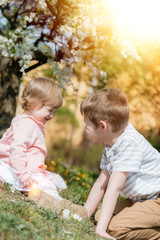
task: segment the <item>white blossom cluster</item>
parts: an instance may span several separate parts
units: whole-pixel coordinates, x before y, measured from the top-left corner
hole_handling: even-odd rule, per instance
[[[39,0],[38,3],[39,10],[40,9],[44,11],[47,9],[47,5],[45,1],[46,0]],[[57,2],[57,0],[52,0],[52,3],[50,4],[55,5]]]
[[[8,4],[9,3],[14,2],[14,0],[0,0],[0,6],[4,6]]]
[[[112,39],[111,44],[113,45],[117,43],[121,48],[122,49],[121,51],[121,55],[125,58],[131,57],[137,60],[137,61],[141,61],[141,58],[136,48],[136,44],[134,43],[132,39],[128,38],[126,38],[120,33],[120,29],[118,27],[117,29],[112,36]]]
[[[79,6],[81,14],[79,14],[76,16],[68,16],[65,21],[65,24],[60,26],[58,31],[60,35],[55,37],[54,42],[57,44],[58,48],[67,45],[68,41],[72,38],[73,48],[72,52],[72,57],[69,56],[66,60],[70,63],[76,62],[80,62],[84,55],[84,50],[88,48],[88,43],[81,42],[85,39],[84,38],[88,36],[96,40],[97,33],[96,28],[97,20],[95,19],[91,21],[91,18],[87,16],[84,16],[84,8],[87,9],[87,5],[83,4]],[[10,31],[6,37],[0,35],[0,50],[3,56],[12,58],[16,59],[20,59],[19,63],[21,67],[21,72],[25,73],[25,69],[27,69],[31,59],[32,59],[32,50],[34,50],[33,43],[37,37],[33,35],[31,28],[30,30],[24,30],[27,26],[27,22],[32,22],[32,20],[36,18],[36,13],[30,13],[29,15],[25,15],[21,21],[19,25],[15,31]],[[39,0],[37,3],[39,8],[43,10],[44,14],[47,10],[47,5],[45,0]],[[14,0],[0,0],[0,4],[5,3],[11,2]],[[52,6],[57,3],[57,0],[52,0]],[[79,51],[73,49],[79,46]]]
[[[70,213],[70,210],[68,209],[64,209],[63,212],[63,218],[68,219],[72,219],[72,218],[78,221],[81,221],[82,219],[82,217],[81,217],[77,214]]]
[[[34,13],[30,13],[30,16],[25,16],[24,19],[27,23],[28,20],[28,22],[32,22],[32,21],[36,14]]]
[[[75,51],[74,48],[79,47],[79,49],[84,50],[88,48],[88,43],[81,42],[87,37],[87,36],[93,39],[94,42],[97,38],[97,33],[96,28],[99,23],[99,19],[96,17],[95,16],[91,17],[90,16],[91,6],[87,4],[83,3],[84,4],[80,3],[82,4],[78,4],[78,14],[73,16],[68,16],[64,22],[67,23],[60,27],[58,31],[61,36],[62,34],[64,38],[65,37],[66,40],[68,40],[72,38],[72,45],[73,49],[72,52],[71,52],[74,57],[75,62],[76,61],[80,61],[79,55],[80,56],[84,55],[83,54],[82,51]]]
[[[121,40],[122,49],[121,53],[124,58],[128,58],[130,56],[134,58],[138,61],[142,60],[141,59],[141,58],[138,53],[134,45],[133,43],[132,45],[132,42],[124,40]]]
[[[39,0],[38,3],[40,9],[45,10],[47,6],[46,2],[44,1],[46,0]]]
[[[84,57],[85,51],[89,46],[89,43],[83,41],[87,36],[94,40],[95,42],[97,38],[96,23],[96,19],[91,21],[91,18],[82,14],[81,15],[73,16],[74,17],[68,16],[66,20],[66,24],[65,24],[61,26],[60,27],[58,31],[61,36],[63,36],[63,38],[57,37],[55,37],[54,41],[56,42],[58,46],[62,46],[62,44],[66,45],[66,47],[68,42],[71,38],[72,40],[72,48],[71,53],[73,57],[73,59],[69,59],[67,60],[71,63],[70,64],[74,61],[75,62],[81,62],[83,57]],[[79,51],[76,50],[74,49],[78,47],[79,47]]]
[[[33,39],[33,37],[29,32],[25,31],[22,30],[22,27],[18,27],[14,32],[12,31],[9,32],[8,37],[0,36],[0,51],[1,51],[3,56],[8,57],[14,58],[15,60],[20,59],[19,63],[21,67],[21,69],[20,71],[24,73],[25,69],[27,69],[31,59],[32,59],[32,51],[34,48],[32,43]],[[18,41],[18,38],[21,37],[22,41]]]
[[[8,57],[16,59],[14,60],[20,59],[19,62],[21,68],[20,70],[23,74],[25,71],[25,69],[27,69],[31,59],[32,59],[32,50],[34,50],[33,41],[34,38],[32,33],[31,30],[25,30],[22,28],[26,28],[27,22],[31,22],[35,17],[36,14],[34,13],[30,13],[27,17],[27,14],[22,20],[21,18],[21,23],[19,27],[18,27],[13,31],[11,31],[9,32],[7,37],[3,36],[0,35],[0,52],[1,50],[3,56]],[[19,42],[19,38],[23,40],[21,40]],[[7,3],[8,0],[6,0]]]

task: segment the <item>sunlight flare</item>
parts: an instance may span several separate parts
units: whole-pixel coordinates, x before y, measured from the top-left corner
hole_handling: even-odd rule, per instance
[[[160,6],[160,1],[158,0],[129,0],[131,1],[125,0],[118,1],[116,0],[102,0],[102,3],[110,13],[114,20],[114,24],[115,24],[119,32],[126,35],[131,36],[137,39],[142,39],[146,38],[157,39],[160,37],[160,16],[159,12]]]

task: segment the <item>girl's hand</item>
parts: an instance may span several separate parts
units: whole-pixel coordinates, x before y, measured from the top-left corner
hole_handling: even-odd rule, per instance
[[[107,239],[111,239],[115,240],[117,239],[113,237],[103,230],[99,229],[95,229],[97,230],[95,232],[98,236],[103,237]]]

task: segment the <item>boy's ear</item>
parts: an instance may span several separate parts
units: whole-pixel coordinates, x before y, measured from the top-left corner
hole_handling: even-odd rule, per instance
[[[101,122],[100,120],[100,125],[105,132],[108,128],[108,122],[102,120]]]

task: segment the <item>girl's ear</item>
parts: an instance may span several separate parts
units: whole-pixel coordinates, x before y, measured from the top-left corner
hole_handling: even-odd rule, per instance
[[[103,131],[106,131],[108,128],[108,122],[106,121],[102,121],[104,120],[100,121],[100,125]]]

